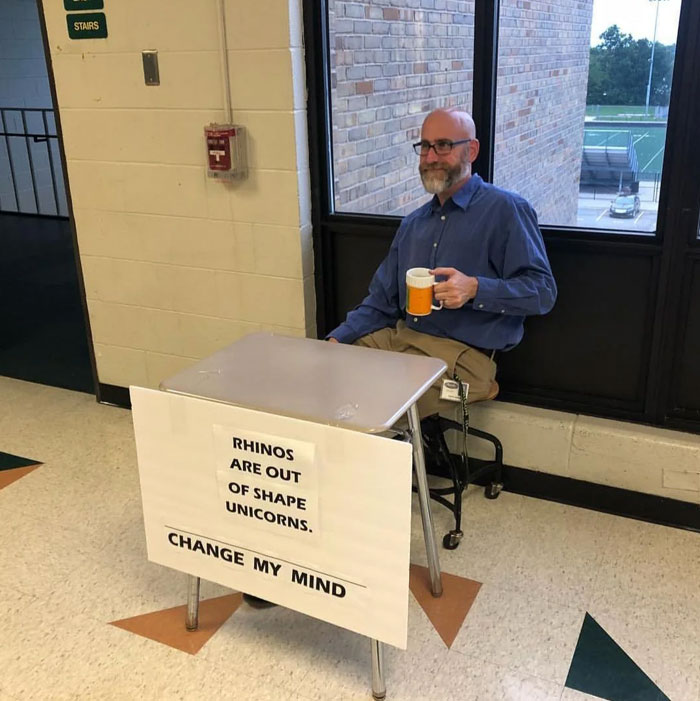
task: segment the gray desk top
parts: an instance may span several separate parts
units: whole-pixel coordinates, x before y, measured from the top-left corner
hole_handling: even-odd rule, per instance
[[[446,364],[438,359],[261,332],[249,335],[161,383],[160,389],[170,392],[217,401],[251,409],[372,433],[381,432],[391,427],[446,369]]]

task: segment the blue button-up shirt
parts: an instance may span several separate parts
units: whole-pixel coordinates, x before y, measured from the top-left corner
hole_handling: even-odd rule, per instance
[[[521,341],[525,316],[548,313],[556,300],[556,286],[546,254],[535,211],[522,197],[487,183],[474,174],[442,207],[437,197],[405,217],[393,241],[389,252],[372,279],[367,297],[347,315],[346,321],[329,334],[340,342],[351,343],[358,338],[403,319],[408,327],[423,333],[450,338],[481,348],[509,350]],[[478,278],[478,292],[474,299],[459,309],[442,309],[422,317],[406,316],[405,272],[412,267],[452,267],[467,275]]]

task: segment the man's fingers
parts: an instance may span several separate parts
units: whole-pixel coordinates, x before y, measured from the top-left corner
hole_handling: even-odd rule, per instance
[[[429,269],[429,273],[433,275],[443,275],[450,276],[456,273],[458,271],[454,268],[450,267],[441,267],[430,270]]]

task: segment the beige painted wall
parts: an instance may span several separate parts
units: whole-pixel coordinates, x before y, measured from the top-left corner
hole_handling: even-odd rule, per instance
[[[105,4],[109,36],[103,40],[69,40],[62,2],[43,2],[63,132],[69,179],[99,378],[104,384],[157,386],[160,380],[253,330],[270,329],[286,334],[315,336],[315,325],[301,0],[226,0],[231,93],[234,121],[248,128],[249,178],[242,182],[227,183],[206,178],[203,126],[213,121],[225,121],[217,1],[122,0]],[[149,87],[144,84],[141,51],[158,49],[161,86]]]

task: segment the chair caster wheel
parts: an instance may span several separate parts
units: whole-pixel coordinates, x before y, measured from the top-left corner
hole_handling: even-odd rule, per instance
[[[488,485],[485,489],[484,496],[488,499],[496,499],[499,495],[503,488],[503,484],[494,482]]]
[[[463,531],[452,530],[443,537],[443,547],[449,550],[453,550],[457,548],[463,536]]]

